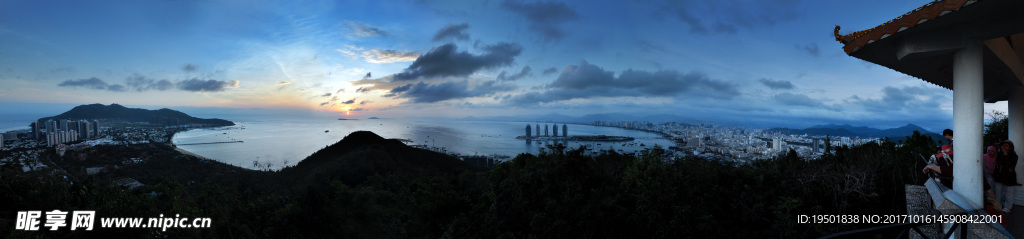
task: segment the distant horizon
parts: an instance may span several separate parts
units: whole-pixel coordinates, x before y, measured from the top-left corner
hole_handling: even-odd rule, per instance
[[[138,108],[152,110],[166,108],[179,111],[195,117],[204,118],[222,118],[228,116],[235,116],[240,118],[224,120],[239,121],[249,120],[253,117],[261,117],[272,116],[279,119],[288,119],[316,117],[322,117],[326,120],[335,120],[339,118],[352,119],[368,119],[372,117],[387,119],[415,119],[460,120],[471,119],[488,121],[533,122],[553,121],[541,117],[555,115],[562,117],[577,118],[598,115],[634,116],[632,118],[592,119],[606,121],[619,121],[677,122],[692,124],[709,123],[726,126],[733,126],[762,129],[778,128],[806,129],[814,126],[834,124],[839,125],[861,126],[883,130],[902,127],[911,124],[921,127],[934,134],[952,126],[940,127],[935,127],[916,122],[890,122],[871,124],[853,121],[786,123],[773,124],[765,123],[744,124],[733,122],[716,122],[701,118],[687,118],[681,115],[666,113],[654,113],[642,114],[622,112],[610,112],[587,114],[565,114],[554,112],[543,114],[486,116],[459,115],[439,116],[377,115],[372,114],[350,115],[306,109],[286,108],[250,108],[203,106],[176,106],[131,105],[116,103],[129,108]],[[76,106],[88,104],[56,103],[22,103],[0,102],[0,106],[11,110],[0,113],[0,117],[21,116],[21,120],[27,120],[58,115],[71,109]],[[643,119],[652,116],[666,116],[668,115],[680,116],[681,120],[667,121],[656,121]],[[10,130],[12,122],[0,123],[0,130]],[[569,120],[553,119],[558,122],[588,122],[593,120]],[[25,122],[15,127],[22,128],[30,122]],[[29,107],[11,107],[19,104],[25,104]],[[102,104],[109,105],[114,103]]]

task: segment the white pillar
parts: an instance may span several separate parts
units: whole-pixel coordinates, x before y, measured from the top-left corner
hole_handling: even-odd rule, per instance
[[[1008,103],[1008,124],[1009,140],[1013,141],[1015,147],[1014,149],[1020,157],[1020,152],[1024,152],[1024,87],[1016,86],[1010,88]],[[1022,190],[1014,190],[1015,193],[1013,202],[1017,205],[1024,205],[1024,193],[1019,192]],[[1024,165],[1019,158],[1016,167],[1018,183],[1024,176]]]
[[[954,54],[953,71],[953,123],[955,155],[953,177],[953,189],[968,201],[978,206],[983,206],[982,148],[983,144],[983,113],[984,106],[982,44],[978,42],[967,42],[965,47]]]

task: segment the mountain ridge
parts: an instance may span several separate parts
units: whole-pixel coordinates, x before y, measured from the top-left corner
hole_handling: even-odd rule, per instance
[[[157,110],[151,110],[136,108],[130,108],[117,104],[105,105],[97,103],[77,106],[63,113],[53,116],[40,118],[35,122],[44,122],[48,120],[58,120],[62,119],[81,120],[120,120],[138,122],[147,122],[153,124],[163,125],[184,124],[201,124],[217,126],[231,126],[235,124],[231,121],[220,119],[206,119],[194,117],[179,111],[166,108],[162,108]]]

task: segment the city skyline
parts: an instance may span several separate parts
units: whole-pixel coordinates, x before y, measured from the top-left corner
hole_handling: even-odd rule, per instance
[[[0,105],[14,113],[24,109],[13,105],[74,105],[95,103],[174,108],[307,110],[351,117],[408,117],[420,115],[443,117],[618,113],[631,114],[675,114],[698,120],[740,125],[800,127],[832,123],[887,128],[913,123],[935,132],[952,126],[952,92],[898,72],[847,56],[833,37],[833,27],[839,24],[841,34],[871,28],[912,10],[930,1],[840,3],[813,1],[490,1],[351,1],[257,2],[225,0],[221,1],[89,2],[7,1],[0,6]],[[986,110],[1006,110],[1005,102],[986,104]]]

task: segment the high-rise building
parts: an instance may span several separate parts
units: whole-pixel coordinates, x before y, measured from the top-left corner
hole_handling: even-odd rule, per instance
[[[32,138],[38,140],[41,136],[40,127],[41,127],[40,123],[37,121],[33,121],[32,124]]]
[[[553,132],[552,133],[554,137],[558,137],[558,132],[557,128],[558,130],[557,124],[554,124],[552,130]]]
[[[538,125],[540,124],[536,124],[535,127],[535,135],[539,136],[541,135],[540,132],[541,127]]]
[[[0,134],[0,148],[3,148],[4,144],[4,139],[2,134]]]
[[[525,129],[526,135],[526,139],[531,139],[531,132],[532,134],[531,126],[528,124],[527,124]]]
[[[63,119],[59,121],[59,130],[68,131],[69,129],[69,120],[65,119]]]
[[[549,131],[550,125],[547,125],[547,123],[544,127],[544,136],[549,136]]]
[[[774,138],[772,147],[774,152],[778,153],[779,152],[782,150],[781,139],[777,138]]]
[[[99,137],[100,133],[99,123],[98,120],[93,120],[92,125],[92,129],[94,137]]]
[[[47,133],[56,132],[57,128],[57,122],[51,119],[50,119],[46,121],[46,127]]]
[[[567,131],[567,124],[563,124],[562,129],[562,133],[563,137],[567,137],[568,136]]]
[[[90,129],[91,129],[90,124],[89,122],[85,120],[80,120],[82,121],[78,121],[78,133],[79,133],[78,137],[82,139],[86,139],[91,138],[92,135]]]

